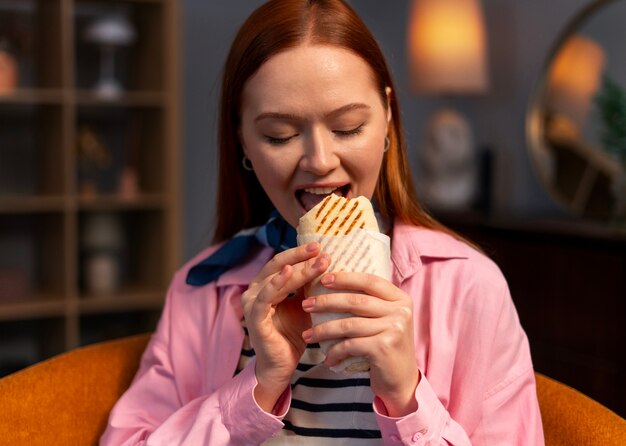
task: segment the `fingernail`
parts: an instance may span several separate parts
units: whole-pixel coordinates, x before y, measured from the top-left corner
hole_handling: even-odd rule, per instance
[[[306,247],[306,251],[309,252],[313,252],[317,250],[319,246],[319,243],[315,242],[311,242],[313,243],[309,243]]]
[[[313,334],[312,329],[307,329],[302,333],[302,337],[304,341],[308,343],[309,342],[312,340],[312,336]]]
[[[309,297],[302,301],[302,306],[304,310],[309,310],[313,308],[315,304],[315,298],[311,297]]]
[[[316,269],[322,268],[321,267],[323,262],[326,256],[322,255],[318,257],[317,258],[312,266]]]
[[[327,274],[323,276],[320,281],[321,281],[322,285],[327,286],[333,284],[335,278],[334,274]]]

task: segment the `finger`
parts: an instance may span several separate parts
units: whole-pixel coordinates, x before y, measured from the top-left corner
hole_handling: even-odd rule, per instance
[[[357,316],[374,318],[384,316],[390,312],[389,304],[385,301],[379,298],[360,293],[339,293],[325,294],[308,297],[302,302],[303,310],[309,313],[320,313],[324,312],[345,313],[349,313]]]
[[[334,344],[327,350],[324,365],[328,367],[332,367],[338,365],[340,362],[349,357],[365,357],[371,362],[373,361],[372,342],[372,337],[361,337],[359,338],[346,338]]]
[[[252,318],[255,320],[263,319],[268,316],[273,306],[285,299],[289,293],[286,289],[286,285],[293,273],[293,267],[289,265],[285,265],[282,269],[269,280],[255,299],[251,299],[248,306]],[[269,300],[266,296],[272,296],[273,300]]]
[[[278,273],[265,278],[261,285],[262,285],[262,289],[268,288],[272,290],[276,293],[279,293],[287,281],[289,276],[293,273],[293,267],[286,265]],[[241,299],[242,304],[245,314],[249,313],[253,304],[257,301],[259,294],[259,285],[255,286],[251,286],[242,294]]]
[[[397,287],[387,280],[372,274],[360,272],[349,272],[343,271],[325,274],[321,279],[322,285],[329,289],[336,289],[356,291],[390,301],[401,300],[402,294]]]
[[[385,331],[388,323],[383,319],[373,319],[357,317],[347,317],[325,322],[310,328],[303,332],[303,338],[307,343],[311,343],[332,340],[337,340],[347,338],[354,338],[371,337],[379,334]]]
[[[320,251],[320,244],[316,242],[312,242],[307,244],[286,250],[274,256],[271,260],[266,263],[259,273],[255,277],[254,282],[260,282],[267,277],[280,271],[286,265],[293,265],[307,260],[318,255]]]
[[[389,359],[401,354],[399,349],[401,345],[400,340],[387,333],[383,333],[374,336],[366,337],[354,337],[342,339],[335,343],[327,350],[324,364],[329,367],[335,366],[348,357],[366,357],[373,366],[388,366]]]
[[[280,280],[274,277],[260,290],[255,301],[263,304],[274,305],[278,304],[290,294],[303,286],[324,272],[330,264],[330,257],[324,253],[312,259],[308,259],[307,261],[298,263],[293,266],[287,265],[283,268],[288,268],[289,272],[289,276],[281,276]]]

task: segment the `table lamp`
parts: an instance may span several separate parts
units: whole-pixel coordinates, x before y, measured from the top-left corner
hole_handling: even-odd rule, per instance
[[[487,90],[489,82],[487,69],[486,36],[482,7],[479,0],[413,0],[408,31],[408,56],[412,91],[418,94],[447,96],[483,93]],[[457,111],[449,107],[437,111],[430,119],[427,128],[427,142],[420,155],[424,171],[420,179],[424,201],[429,207],[446,210],[465,209],[474,203],[478,189],[477,158],[472,129],[465,117]]]
[[[85,35],[85,39],[90,42],[99,44],[101,48],[100,77],[95,89],[99,96],[109,99],[118,97],[123,90],[121,85],[115,76],[115,51],[116,47],[131,44],[135,38],[135,31],[127,18],[120,14],[107,14],[97,19],[86,28]]]

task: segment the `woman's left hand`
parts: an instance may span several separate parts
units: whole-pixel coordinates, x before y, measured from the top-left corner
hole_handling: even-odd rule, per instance
[[[353,317],[325,322],[305,331],[302,336],[307,343],[329,340],[340,340],[329,349],[325,362],[326,366],[333,366],[349,356],[366,357],[370,363],[370,379],[373,393],[383,401],[390,416],[399,417],[414,412],[417,408],[414,393],[420,377],[415,358],[413,319],[413,299],[387,280],[371,274],[351,272],[334,272],[322,276],[322,283],[330,293],[307,298],[302,303],[303,309],[310,313],[336,312],[341,313],[351,313]],[[332,289],[341,290],[334,294]]]

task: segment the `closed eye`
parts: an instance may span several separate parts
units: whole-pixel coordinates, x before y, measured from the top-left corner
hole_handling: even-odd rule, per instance
[[[288,137],[281,138],[273,137],[266,135],[265,136],[266,139],[269,144],[274,145],[283,145],[290,141],[292,139],[299,135],[295,134]]]
[[[361,134],[364,126],[364,123],[352,129],[346,130],[334,130],[333,133],[337,134],[335,135],[343,136],[347,137],[356,135]]]

